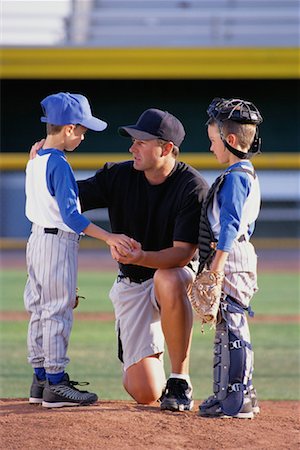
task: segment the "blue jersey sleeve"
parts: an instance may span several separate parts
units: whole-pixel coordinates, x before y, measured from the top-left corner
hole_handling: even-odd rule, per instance
[[[240,224],[244,204],[250,192],[250,184],[249,177],[244,172],[232,172],[227,175],[221,188],[217,195],[218,204],[220,209],[220,234],[217,248],[224,251],[228,252],[230,251],[234,240],[237,236]]]
[[[55,197],[57,201],[62,218],[65,224],[75,232],[79,234],[91,223],[86,217],[79,213],[77,205],[78,191],[77,184],[72,169],[64,157],[53,155],[52,154],[48,161],[46,177],[48,189],[51,195]]]

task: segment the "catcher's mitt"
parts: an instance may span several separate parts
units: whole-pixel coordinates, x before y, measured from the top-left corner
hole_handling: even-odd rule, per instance
[[[202,323],[208,323],[214,325],[217,319],[217,315],[219,308],[224,276],[224,272],[221,272],[205,270],[198,274],[192,285],[189,296],[193,309],[202,320]]]
[[[77,307],[79,303],[80,299],[85,299],[85,297],[78,295],[79,288],[76,288],[76,292],[75,305],[74,303],[73,309],[77,308]]]

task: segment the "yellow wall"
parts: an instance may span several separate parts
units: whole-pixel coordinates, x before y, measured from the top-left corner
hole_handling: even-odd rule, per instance
[[[180,49],[168,48],[109,49],[101,48],[49,48],[5,48],[1,50],[1,66],[0,77],[10,79],[109,79],[231,79],[291,79],[300,78],[300,48],[184,48]]]
[[[74,170],[79,170],[96,169],[103,166],[107,162],[116,162],[130,159],[129,153],[91,153],[89,154],[69,154],[68,159]],[[292,169],[296,170],[300,169],[300,158],[299,154],[293,153],[264,153],[255,157],[253,162],[256,169],[273,170],[285,170]],[[220,166],[214,157],[210,154],[205,155],[197,153],[181,153],[179,159],[199,169],[214,169],[219,170]],[[24,170],[28,159],[28,154],[20,153],[2,153],[0,156],[0,170]]]

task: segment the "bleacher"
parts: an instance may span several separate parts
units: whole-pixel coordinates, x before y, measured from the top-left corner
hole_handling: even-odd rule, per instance
[[[72,15],[69,19],[68,36],[69,44],[105,47],[243,47],[299,47],[299,18],[300,4],[299,0],[167,0],[74,0]]]

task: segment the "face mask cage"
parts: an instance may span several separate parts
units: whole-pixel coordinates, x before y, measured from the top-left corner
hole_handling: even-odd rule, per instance
[[[218,121],[232,120],[240,123],[251,124],[259,125],[263,120],[260,113],[253,103],[246,101],[238,99],[230,99],[228,100],[220,98],[215,98],[210,105],[207,111],[210,118],[214,118],[217,122]]]

